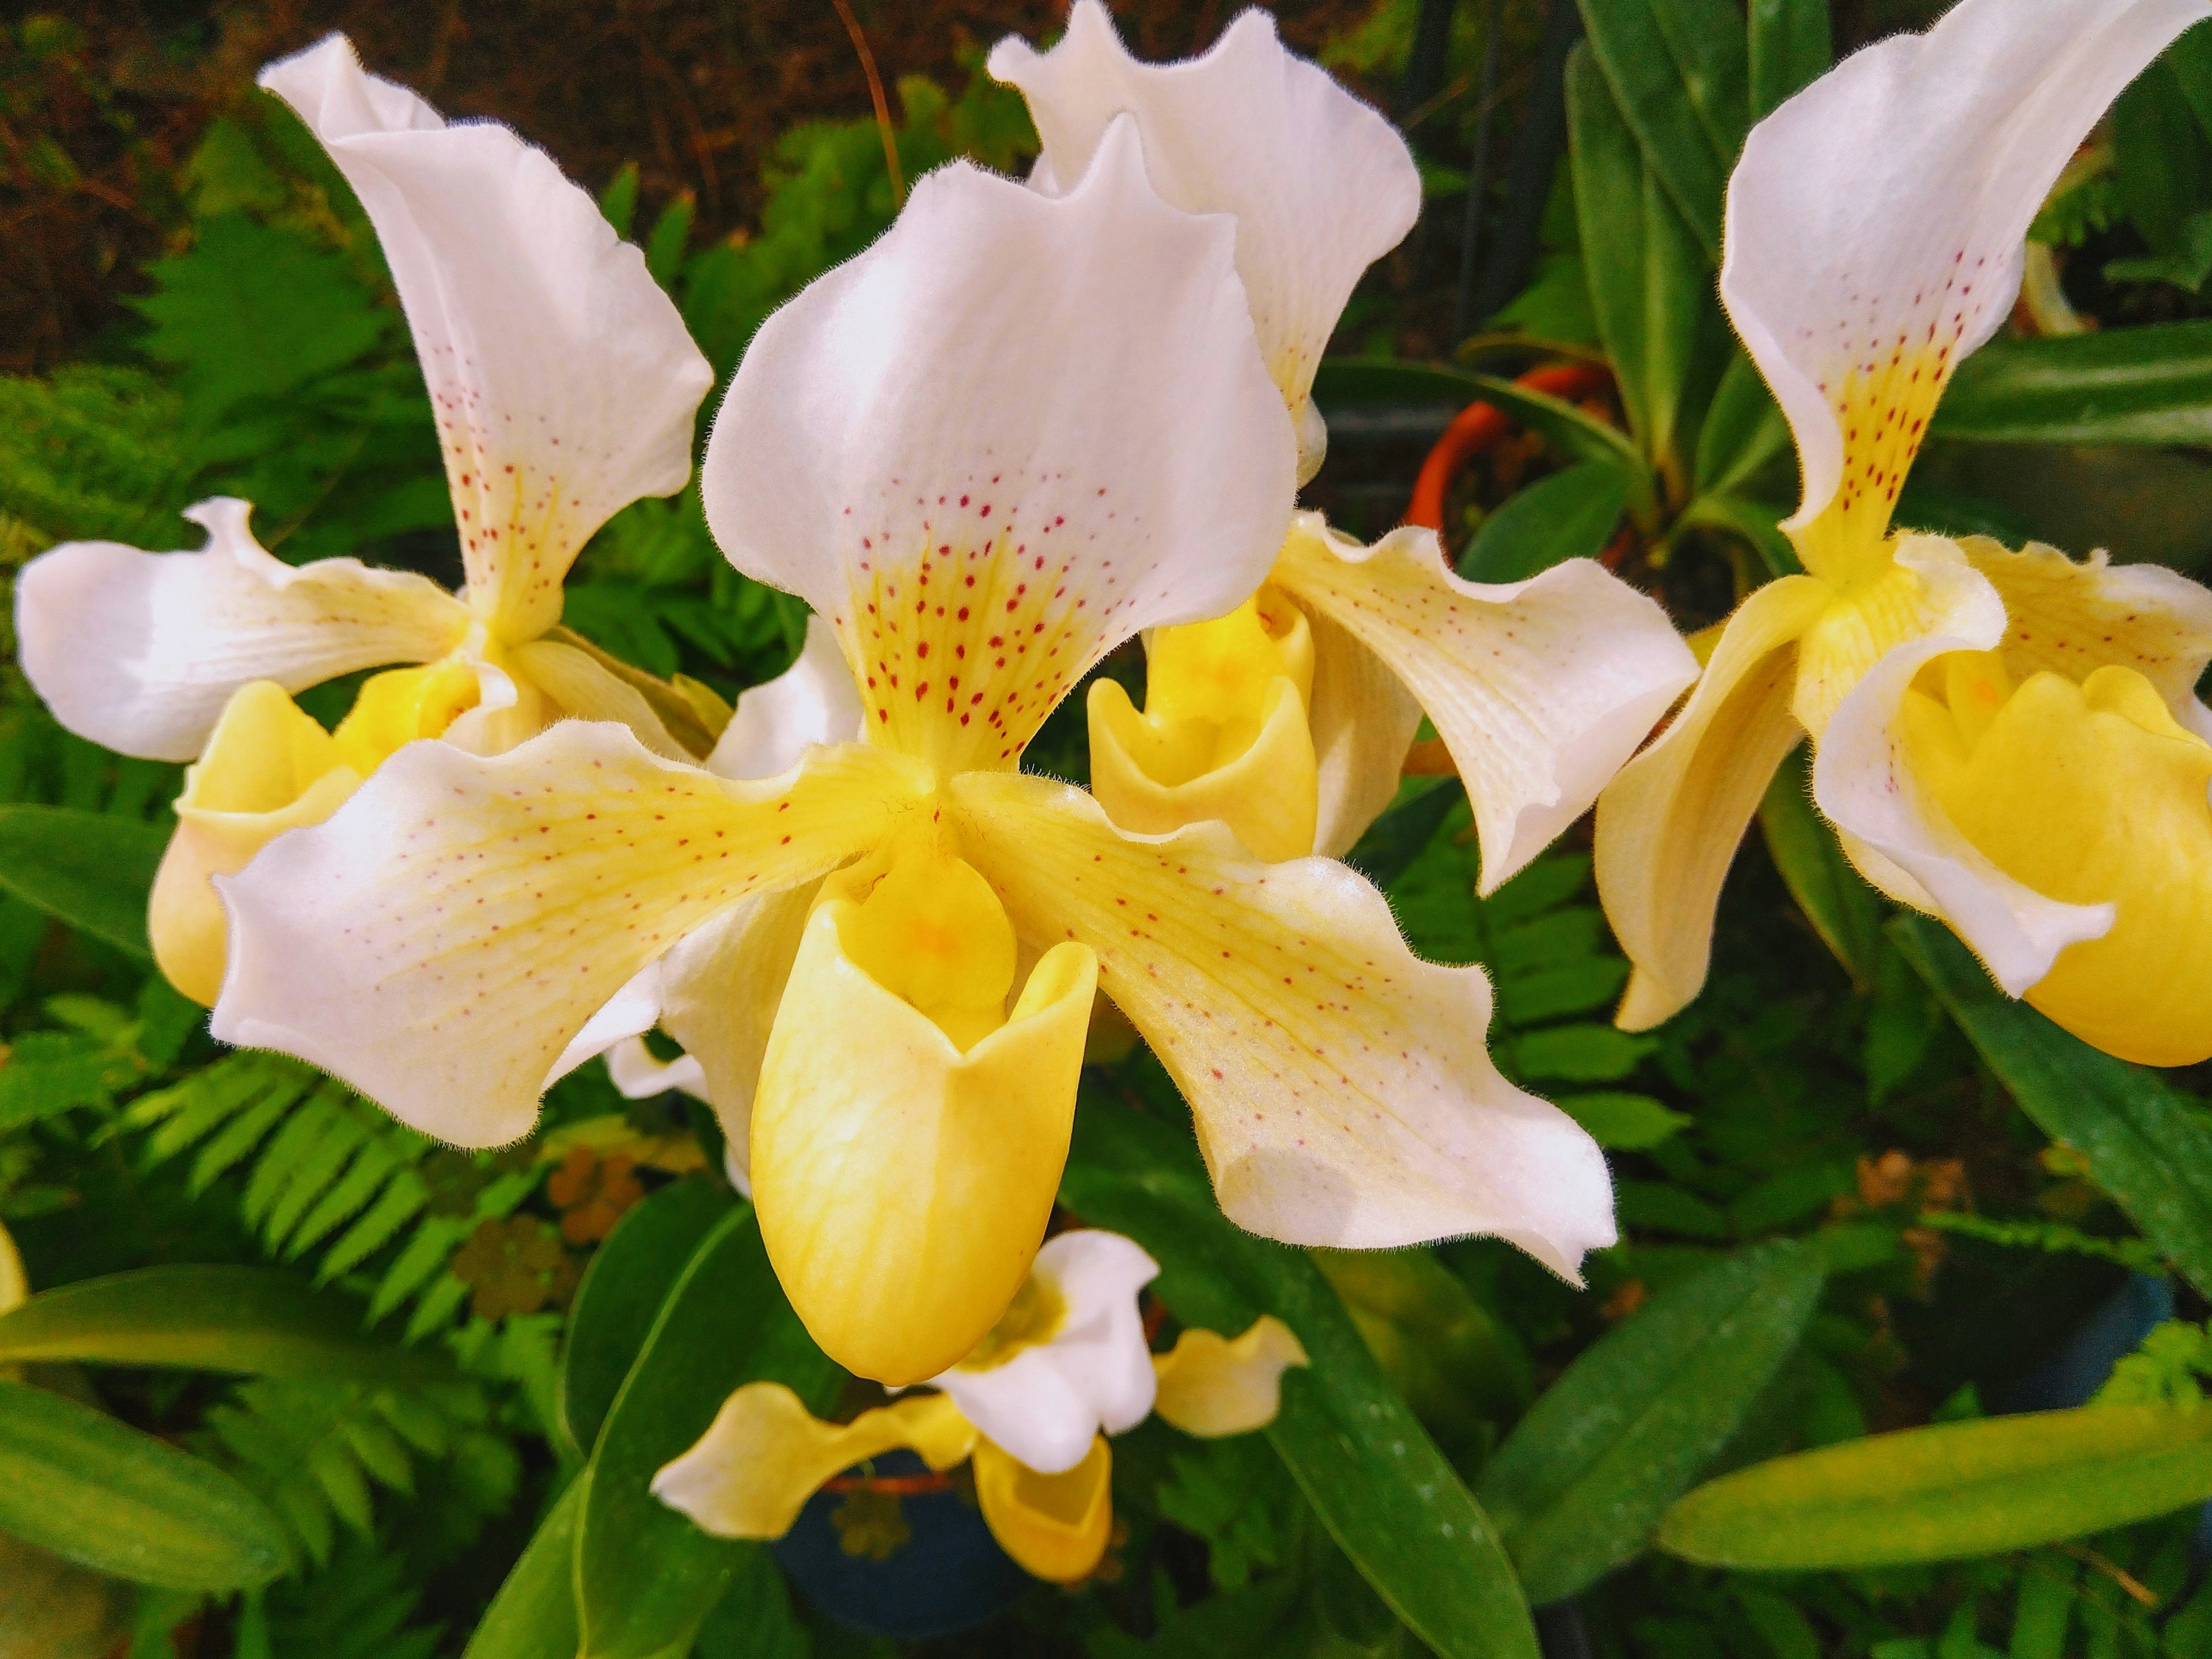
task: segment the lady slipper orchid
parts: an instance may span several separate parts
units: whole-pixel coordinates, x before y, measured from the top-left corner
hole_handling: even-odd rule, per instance
[[[1045,1244],[1003,1318],[959,1363],[928,1381],[933,1393],[908,1395],[839,1425],[817,1420],[786,1386],[751,1383],[733,1393],[699,1443],[655,1475],[653,1492],[709,1533],[765,1540],[787,1533],[808,1498],[841,1472],[896,1448],[912,1449],[940,1474],[970,1461],[982,1516],[1004,1549],[1034,1577],[1057,1582],[1079,1581],[1098,1565],[1112,1532],[1109,1436],[1133,1428],[1155,1411],[1179,1430],[1215,1438],[1262,1428],[1278,1413],[1282,1372],[1307,1363],[1302,1346],[1282,1322],[1265,1315],[1233,1341],[1202,1328],[1184,1331],[1170,1354],[1150,1353],[1137,1296],[1159,1269],[1139,1245],[1113,1232],[1085,1230],[1062,1233]]]
[[[223,967],[222,915],[206,878],[234,871],[279,831],[324,817],[392,748],[421,736],[494,752],[567,715],[623,721],[671,759],[713,742],[707,715],[559,633],[562,577],[583,543],[613,512],[641,495],[672,493],[688,480],[694,415],[713,375],[635,248],[620,241],[588,196],[510,131],[486,122],[448,125],[412,93],[364,72],[347,40],[335,36],[264,70],[260,82],[297,111],[357,192],[388,258],[429,389],[459,529],[467,588],[457,598],[423,577],[337,558],[291,568],[266,552],[250,532],[246,502],[216,498],[188,513],[209,534],[200,551],[154,554],[111,543],[70,543],[31,561],[17,580],[17,618],[24,672],[66,727],[127,755],[200,762],[179,805],[180,825],[150,917],[157,957],[180,990],[212,1002]],[[430,665],[415,676],[372,680],[332,750],[286,695],[342,674],[395,662]]]
[[[1365,548],[1331,531],[1319,514],[1297,514],[1265,583],[1231,617],[1148,635],[1146,705],[1140,714],[1117,682],[1098,680],[1088,694],[1093,792],[1117,826],[1149,834],[1218,818],[1264,860],[1342,854],[1396,794],[1402,763],[1426,711],[1465,780],[1478,823],[1485,893],[1507,880],[1584,810],[1697,672],[1694,661],[1655,603],[1589,559],[1568,562],[1521,584],[1473,585],[1450,571],[1434,532],[1409,527]],[[1099,0],[1078,0],[1063,40],[1043,55],[1010,38],[992,52],[991,72],[1024,91],[1044,147],[1032,184],[1048,193],[1079,173],[1117,115],[1134,116],[1151,172],[1167,200],[1190,211],[1231,214],[1237,225],[1237,260],[1272,375],[1299,424],[1301,481],[1318,469],[1327,434],[1310,395],[1324,348],[1361,273],[1409,231],[1420,208],[1420,179],[1407,144],[1385,118],[1280,44],[1267,13],[1247,11],[1202,58],[1158,66],[1129,57]]]
[[[1802,507],[1784,526],[1807,570],[1759,589],[1729,618],[1688,702],[1601,799],[1595,867],[1607,911],[1636,969],[1618,1018],[1630,1030],[1657,1024],[1694,996],[1705,975],[1717,896],[1734,848],[1776,765],[1802,736],[1814,739],[1813,796],[1856,867],[1891,897],[1942,919],[1978,953],[1999,984],[2097,1047],[2132,1060],[2170,1065],[2212,1056],[2211,716],[2192,690],[2212,651],[2212,594],[2171,572],[1891,529],[1897,495],[1950,373],[2006,319],[2019,288],[2025,231],[2052,182],[2110,100],[2183,28],[2212,13],[2198,0],[1965,0],[1932,28],[1866,48],[1754,128],[1730,182],[1721,292],[1731,318],[1791,423],[1803,476]]]
[[[1503,1234],[1563,1273],[1613,1237],[1602,1156],[1565,1115],[1506,1084],[1483,1049],[1490,995],[1480,973],[1418,962],[1372,886],[1325,860],[1263,866],[1213,825],[1151,838],[1120,834],[1084,793],[1016,769],[1044,715],[1091,665],[1141,629],[1219,616],[1255,590],[1281,542],[1293,487],[1291,422],[1257,349],[1225,219],[1184,215],[1158,200],[1125,121],[1066,195],[1053,199],[961,164],[926,178],[882,240],[798,296],[758,333],[716,422],[702,476],[708,521],[738,569],[805,597],[842,653],[865,741],[834,726],[773,777],[737,780],[654,756],[623,726],[569,722],[497,757],[419,744],[395,756],[329,820],[285,836],[222,885],[234,941],[216,1032],[321,1063],[414,1126],[463,1145],[499,1145],[528,1130],[546,1079],[590,1021],[654,962],[661,1006],[691,999],[707,1036],[678,1029],[719,1100],[744,1098],[752,1192],[770,1259],[809,1330],[848,1369],[893,1385],[933,1377],[968,1353],[1006,1310],[1042,1239],[1066,1153],[1094,982],[1146,1033],[1192,1103],[1223,1204],[1243,1224],[1292,1242],[1378,1247],[1470,1231]]]

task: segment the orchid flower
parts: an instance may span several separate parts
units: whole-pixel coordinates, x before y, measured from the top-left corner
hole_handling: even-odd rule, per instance
[[[898,1447],[915,1450],[939,1473],[970,1462],[982,1517],[1006,1552],[1035,1577],[1063,1583],[1085,1577],[1097,1565],[1112,1533],[1109,1436],[1132,1429],[1155,1412],[1177,1429],[1211,1438],[1263,1428],[1278,1413],[1282,1372],[1308,1363],[1301,1344],[1282,1322],[1264,1315],[1233,1341],[1202,1328],[1184,1331],[1169,1354],[1151,1354],[1137,1297],[1158,1267],[1134,1242],[1109,1231],[1084,1230],[1061,1233],[1044,1245],[1005,1316],[962,1361],[928,1381],[933,1393],[908,1395],[840,1425],[817,1420],[787,1387],[752,1382],[732,1394],[700,1442],[656,1474],[653,1491],[710,1534],[763,1540],[783,1536],[810,1498],[840,1472]]]
[[[771,1261],[815,1340],[850,1370],[895,1385],[938,1375],[992,1328],[1027,1275],[1064,1165],[1095,983],[1142,1030],[1190,1100],[1223,1205],[1243,1225],[1291,1242],[1374,1248],[1474,1231],[1503,1235],[1564,1274],[1613,1237],[1603,1158],[1566,1115],[1506,1084],[1484,1050],[1490,991],[1479,969],[1429,966],[1409,953],[1379,892],[1334,862],[1261,866],[1215,825],[1144,838],[1120,834],[1085,793],[1016,769],[1038,724],[1085,669],[1141,629],[1218,616],[1254,591],[1281,542],[1293,489],[1291,422],[1256,346],[1226,220],[1181,214],[1152,191],[1133,124],[1120,123],[1066,195],[1054,199],[962,164],[921,180],[890,232],[773,316],[755,338],[716,422],[702,475],[708,522],[738,569],[806,598],[840,649],[866,739],[814,742],[773,777],[733,780],[652,753],[623,726],[568,722],[492,758],[422,743],[396,754],[327,821],[287,835],[223,882],[234,953],[213,1030],[321,1064],[415,1127],[465,1146],[501,1145],[528,1131],[549,1074],[593,1017],[655,961],[662,1003],[693,998],[691,1024],[670,1020],[720,1098],[744,1097],[752,1194]]]
[[[291,568],[261,548],[243,501],[211,499],[185,514],[208,532],[201,550],[155,554],[112,543],[69,543],[29,562],[16,584],[21,665],[68,729],[126,755],[198,761],[149,918],[158,961],[179,989],[211,1004],[223,976],[225,927],[209,878],[236,871],[281,830],[325,818],[393,748],[422,736],[494,752],[566,715],[625,721],[658,753],[686,755],[663,716],[696,742],[707,734],[674,694],[648,702],[649,684],[558,633],[563,575],[586,538],[616,510],[642,495],[673,493],[689,478],[694,416],[713,374],[635,248],[618,240],[590,198],[511,131],[487,122],[448,125],[413,93],[364,72],[349,42],[337,35],[264,70],[259,82],[296,110],[359,195],[389,261],[428,386],[459,526],[468,586],[456,597],[425,578],[338,557]],[[334,746],[288,695],[354,671],[396,662],[431,665],[372,680]]]
[[[1265,860],[1342,854],[1396,794],[1402,763],[1426,711],[1467,784],[1482,849],[1482,891],[1494,890],[1584,811],[1696,673],[1696,664],[1655,602],[1589,560],[1570,561],[1521,584],[1469,584],[1450,571],[1433,532],[1406,527],[1365,548],[1332,531],[1318,513],[1297,514],[1265,582],[1228,618],[1148,635],[1146,707],[1139,713],[1118,683],[1100,679],[1087,694],[1093,791],[1116,825],[1146,834],[1218,818]],[[1152,178],[1175,206],[1236,218],[1237,264],[1270,373],[1299,426],[1301,482],[1318,469],[1327,434],[1310,394],[1324,348],[1361,273],[1408,232],[1420,208],[1420,179],[1407,144],[1386,119],[1280,44],[1267,13],[1246,11],[1206,55],[1182,64],[1144,64],[1127,55],[1099,0],[1078,0],[1062,41],[1043,55],[1011,37],[992,52],[991,72],[1024,91],[1044,149],[1031,184],[1049,194],[1079,175],[1114,119],[1134,116]]]
[[[1729,189],[1722,299],[1792,427],[1803,477],[1802,506],[1784,528],[1807,569],[1761,587],[1728,619],[1694,692],[1662,735],[1608,787],[1599,805],[1595,869],[1608,915],[1636,969],[1618,1018],[1630,1030],[1656,1025],[1696,995],[1706,972],[1717,895],[1735,845],[1778,763],[1804,735],[1815,742],[1813,797],[1859,872],[1894,899],[1940,918],[1977,952],[1997,982],[2093,1044],[2129,1059],[2171,1065],[2212,1055],[2211,716],[2192,690],[2212,651],[2212,593],[2166,570],[1891,529],[1897,494],[1950,373],[2006,319],[2021,282],[2023,237],[2041,199],[2108,102],[2175,35],[2209,12],[2197,0],[1965,0],[1931,29],[1868,47],[1790,100],[1753,130]]]

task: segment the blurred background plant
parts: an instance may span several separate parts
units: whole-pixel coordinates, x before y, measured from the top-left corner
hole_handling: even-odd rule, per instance
[[[1896,916],[1849,871],[1787,769],[1728,890],[1712,983],[1689,1012],[1648,1037],[1606,1023],[1626,975],[1590,891],[1586,827],[1481,902],[1463,797],[1421,744],[1401,800],[1356,853],[1425,956],[1486,963],[1498,988],[1497,1054],[1609,1147],[1626,1237],[1577,1291],[1494,1243],[1316,1260],[1234,1233],[1207,1201],[1174,1089],[1142,1051],[1092,1067],[1062,1203],[1160,1257],[1157,1321],[1289,1318],[1316,1359],[1267,1436],[1201,1443],[1152,1422],[1116,1447],[1116,1540],[1100,1572],[1073,1592],[991,1578],[984,1624],[922,1644],[939,1655],[1586,1655],[1903,1659],[2212,1653],[2210,1493],[2212,1127],[2200,1075],[2151,1076],[2092,1054],[1991,992],[1945,933]],[[218,1049],[149,967],[142,915],[179,769],[117,758],[59,731],[25,688],[9,644],[0,716],[0,1656],[860,1655],[908,1650],[817,1608],[965,1501],[886,1462],[769,1553],[714,1543],[641,1497],[644,1480],[794,1328],[720,1167],[714,1121],[682,1096],[625,1102],[593,1065],[562,1081],[532,1139],[497,1154],[439,1148],[295,1061]],[[280,557],[350,554],[459,580],[428,404],[373,236],[320,150],[250,79],[260,61],[343,26],[374,65],[457,112],[507,118],[596,187],[726,378],[766,313],[888,224],[898,197],[853,45],[830,7],[768,0],[397,6],[95,0],[0,30],[0,575],[64,538],[176,545],[182,506],[240,494]],[[1428,180],[1425,222],[1356,296],[1319,385],[1333,447],[1309,498],[1358,534],[1430,521],[1467,574],[1502,580],[1592,555],[1655,592],[1690,632],[1790,560],[1772,523],[1795,504],[1788,436],[1714,300],[1721,183],[1748,123],[1850,46],[1930,15],[1920,0],[1323,0],[1281,8],[1282,29],[1405,124]],[[1960,374],[1901,517],[2202,570],[2212,558],[2212,33],[2197,30],[2125,94],[2045,207],[2013,325]],[[621,513],[584,552],[563,620],[615,654],[735,694],[787,665],[805,614],[726,566],[689,491]],[[854,4],[887,87],[900,177],[961,155],[1018,174],[1034,150],[1021,102],[980,72],[991,40],[1057,26],[1048,3]],[[1202,48],[1231,10],[1139,0],[1116,15],[1143,56]],[[928,1599],[913,1576],[842,1611],[883,1630]],[[1028,763],[1085,775],[1075,697]],[[817,1411],[868,1403],[815,1355],[791,1374]],[[335,720],[353,685],[302,699]],[[1140,683],[1133,647],[1101,670]]]

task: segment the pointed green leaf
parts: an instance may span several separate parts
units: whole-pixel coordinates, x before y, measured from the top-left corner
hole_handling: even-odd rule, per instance
[[[1440,365],[1340,358],[1323,361],[1316,377],[1314,396],[1325,412],[1332,406],[1376,403],[1438,405],[1456,410],[1477,401],[1489,402],[1576,459],[1613,463],[1639,480],[1639,492],[1646,489],[1644,462],[1627,434],[1561,399],[1498,378]]]
[[[653,1495],[649,1483],[659,1469],[696,1443],[730,1393],[750,1381],[786,1382],[817,1413],[828,1410],[841,1379],[840,1370],[817,1348],[787,1301],[769,1262],[751,1208],[746,1205],[725,1216],[702,1240],[664,1302],[646,1342],[606,1415],[591,1465],[591,1486],[579,1519],[576,1572],[583,1650],[595,1659],[646,1659],[690,1641],[754,1545],[711,1536]]]
[[[146,908],[155,872],[167,843],[167,832],[159,826],[101,813],[58,806],[19,804],[0,806],[0,887],[79,929],[139,957],[151,959],[146,929]]]
[[[595,1253],[579,1288],[570,1315],[560,1382],[561,1424],[578,1455],[589,1455],[604,1419],[648,1334],[660,1307],[703,1238],[736,1205],[734,1194],[719,1182],[699,1177],[672,1183],[629,1211]]]
[[[351,1297],[334,1290],[317,1290],[301,1277],[276,1269],[242,1266],[168,1265],[137,1269],[67,1285],[36,1295],[0,1318],[0,1363],[64,1360],[132,1365],[156,1365],[289,1377],[318,1376],[416,1382],[451,1376],[451,1367],[440,1354],[380,1342],[363,1331],[361,1308]]]
[[[2004,996],[1969,951],[1933,918],[1902,915],[1888,925],[1891,936],[2001,1082],[2039,1127],[2084,1158],[2094,1180],[2200,1291],[2212,1293],[2212,1133],[2203,1108],[2153,1072],[2106,1055],[2069,1034],[2031,1007]]]
[[[1725,0],[1583,0],[1582,9],[1593,52],[1615,94],[1620,114],[1712,265],[1720,262],[1723,190],[1747,128],[1749,100],[1747,54],[1742,16]]]
[[[1584,462],[1565,468],[1515,494],[1484,522],[1459,564],[1461,575],[1483,584],[1522,581],[1570,559],[1595,557],[1605,549],[1636,489],[1638,479],[1620,467],[1606,462]]]
[[[1721,375],[1699,430],[1693,476],[1694,487],[1699,494],[1735,491],[1748,484],[1774,461],[1790,452],[1792,441],[1786,420],[1752,360],[1739,349],[1731,356]]]
[[[2123,445],[2202,445],[2212,441],[2212,320],[2202,319],[2029,340],[1994,340],[1963,362],[1945,393],[1930,428],[1935,436],[1982,441]]]
[[[587,1473],[575,1480],[546,1514],[471,1638],[462,1659],[575,1659],[579,1650],[579,1629],[573,1569],[576,1528],[588,1488]]]
[[[259,1500],[224,1471],[88,1407],[25,1384],[0,1382],[0,1529],[85,1566],[134,1582],[182,1590],[228,1591],[267,1583],[286,1571],[289,1553],[283,1526]]]
[[[2179,1510],[2212,1498],[2212,1410],[2150,1407],[2095,1407],[1937,1425],[1860,1439],[1770,1462],[1722,1477],[1692,1492],[1666,1513],[1657,1542],[1663,1550],[1694,1561],[1736,1569],[1789,1570],[1875,1567],[1993,1555],[2100,1532]]]
[[[1749,1249],[1661,1293],[1581,1355],[1515,1428],[1481,1474],[1477,1494],[1504,1530],[1530,1599],[1541,1604],[1574,1594],[1645,1548],[1662,1513],[1718,1454],[1795,1346],[1818,1301],[1824,1274],[1818,1254],[1786,1239]]]
[[[1827,0],[1748,0],[1747,64],[1750,89],[1750,114],[1754,124],[1826,71],[1832,62],[1832,26]]]
[[[1445,1659],[1537,1659],[1534,1632],[1524,1599],[1492,1523],[1380,1369],[1326,1278],[1306,1254],[1244,1233],[1220,1214],[1189,1138],[1106,1098],[1086,1095],[1062,1189],[1065,1203],[1089,1221],[1123,1231],[1143,1244],[1163,1266],[1154,1288],[1178,1319],[1234,1335],[1264,1311],[1277,1316],[1298,1336],[1312,1364],[1285,1376],[1280,1413],[1267,1434],[1332,1536],[1399,1619]]]

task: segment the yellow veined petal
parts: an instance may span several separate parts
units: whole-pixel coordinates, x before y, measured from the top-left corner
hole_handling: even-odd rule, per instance
[[[781,1538],[796,1520],[807,1498],[840,1472],[896,1448],[912,1449],[934,1470],[948,1469],[969,1456],[977,1444],[977,1434],[945,1395],[933,1394],[904,1397],[839,1426],[814,1419],[794,1393],[781,1383],[756,1382],[731,1395],[701,1441],[655,1474],[652,1485],[655,1495],[717,1536],[762,1540]]]
[[[1272,580],[1313,612],[1328,617],[1358,640],[1407,685],[1449,747],[1474,807],[1482,848],[1482,890],[1492,891],[1583,812],[1695,674],[1694,662],[1657,605],[1591,561],[1571,561],[1523,583],[1484,586],[1463,581],[1446,567],[1434,532],[1405,528],[1365,549],[1334,532],[1316,513],[1297,515]]]
[[[1609,1181],[1599,1150],[1564,1113],[1505,1083],[1484,1050],[1492,1000],[1480,969],[1423,964],[1407,951],[1382,895],[1346,866],[1318,858],[1261,866],[1218,825],[1194,826],[1159,840],[1124,836],[1084,793],[1028,775],[974,773],[956,777],[948,787],[966,855],[988,877],[1025,939],[1079,940],[1097,952],[1100,985],[1145,1035],[1188,1099],[1223,1208],[1243,1226],[1289,1242],[1370,1249],[1475,1231],[1501,1235],[1565,1275],[1573,1275],[1583,1252],[1613,1241]]]
[[[127,754],[189,762],[203,751],[231,696],[246,683],[266,678],[293,692],[350,672],[395,662],[433,661],[460,646],[471,627],[467,607],[422,576],[333,558],[289,567],[262,549],[248,528],[249,504],[231,497],[200,501],[184,515],[208,531],[206,546],[194,552],[148,553],[112,543],[75,543],[51,550],[27,565],[15,580],[21,664],[32,683],[68,729]]]
[[[902,850],[829,878],[799,947],[768,1044],[751,1115],[750,1170],[765,1245],[788,1296],[820,1346],[849,1370],[894,1387],[922,1381],[952,1366],[992,1328],[1023,1284],[1042,1238],[1066,1158],[1097,970],[1090,951],[1070,944],[1050,949],[1033,969],[1010,1016],[1003,1003],[1014,971],[1013,933],[989,888],[954,855]]]
[[[1789,709],[1796,640],[1829,603],[1831,589],[1815,579],[1790,577],[1758,589],[1731,617],[1692,695],[1660,737],[1626,766],[1598,799],[1595,868],[1607,916],[1634,969],[1616,1020],[1627,1030],[1659,1024],[1695,997],[1705,981],[1719,890],[1742,835],[1777,766],[1803,734]]]
[[[1273,1316],[1262,1316],[1233,1340],[1201,1328],[1185,1329],[1170,1352],[1153,1358],[1158,1383],[1154,1411],[1174,1426],[1193,1435],[1216,1437],[1250,1431],[1271,1423],[1279,1409],[1281,1374],[1287,1369],[1310,1364],[1302,1345],[1286,1325]]]
[[[281,839],[223,886],[233,924],[232,964],[212,1029],[226,1041],[291,1052],[340,1076],[406,1122],[459,1145],[501,1145],[527,1131],[549,1072],[573,1036],[638,970],[708,918],[748,896],[806,881],[872,845],[927,791],[927,777],[914,762],[856,745],[818,748],[781,779],[732,781],[652,757],[624,726],[566,721],[504,756],[479,758],[444,743],[411,744],[395,756],[328,822]]]
[[[2045,670],[2014,689],[1995,660],[1961,653],[1938,659],[1905,701],[1903,725],[1915,770],[1963,835],[2006,873],[2048,897],[2084,905],[2114,903],[2118,912],[2108,933],[2067,945],[2026,1000],[2087,1042],[2125,1059],[2162,1066],[2192,1063],[2212,1056],[2212,746],[2176,723],[2160,694],[2141,673],[2116,665],[2096,668],[2081,684]]]
[[[157,965],[176,989],[204,1006],[212,1006],[221,991],[227,957],[228,923],[211,878],[237,872],[277,834],[328,818],[359,785],[362,773],[347,763],[345,749],[272,681],[249,682],[232,696],[200,761],[189,769],[176,808],[179,821],[157,872],[149,904],[149,931]]]
[[[1089,1575],[1103,1557],[1111,1534],[1111,1452],[1106,1437],[1100,1434],[1084,1459],[1066,1473],[1047,1475],[1030,1469],[988,1439],[980,1437],[972,1454],[977,1493],[984,1519],[1000,1546],[1024,1571],[1048,1582],[1073,1583]]]
[[[1978,620],[1987,611],[1987,584],[1975,578],[1958,544],[1944,537],[1908,534],[1887,541],[1882,557],[1851,582],[1832,588],[1831,602],[1804,629],[1798,641],[1791,713],[1818,742],[1843,701],[1887,654],[1901,645],[1957,630],[1969,614]]]
[[[647,749],[666,759],[694,763],[699,758],[676,740],[646,697],[574,646],[550,640],[537,640],[516,647],[512,653],[513,665],[565,714],[588,721],[615,721],[628,726]]]
[[[1350,850],[1376,818],[1394,802],[1401,784],[1404,762],[1422,724],[1423,709],[1401,678],[1357,637],[1322,612],[1308,616],[1315,642],[1316,668],[1308,720],[1316,760],[1318,802],[1313,853],[1339,858]]]
[[[2195,689],[2212,656],[2212,590],[2157,564],[2111,565],[2101,551],[2078,563],[2053,548],[2033,543],[2016,553],[1986,538],[1967,538],[1959,544],[1969,564],[1994,586],[2005,605],[2006,629],[2001,649],[2008,675],[2017,682],[2045,669],[2082,682],[2100,665],[2119,665],[2143,675],[2185,726],[2212,737]]]

